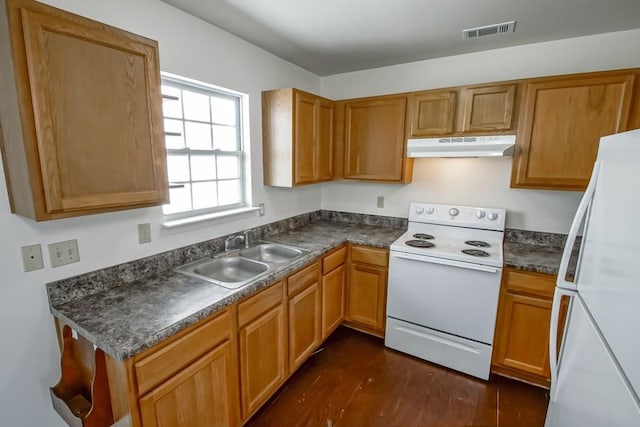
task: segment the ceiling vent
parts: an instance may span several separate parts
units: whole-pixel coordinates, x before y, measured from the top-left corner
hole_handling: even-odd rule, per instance
[[[495,35],[507,33],[515,31],[515,27],[516,21],[511,21],[503,23],[479,27],[463,30],[463,39],[473,39],[477,38],[491,35]]]

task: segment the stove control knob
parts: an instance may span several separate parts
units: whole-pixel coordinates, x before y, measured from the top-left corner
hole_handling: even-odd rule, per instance
[[[420,214],[424,213],[424,208],[420,207],[416,207],[415,212],[416,210],[416,213],[420,215]]]
[[[488,213],[487,217],[490,221],[494,221],[498,218],[498,214],[494,212],[489,212],[491,213]]]
[[[429,206],[426,210],[427,215],[428,214],[430,214],[434,213],[435,209],[436,208],[430,207]]]
[[[449,211],[449,215],[452,217],[454,217],[458,215],[459,214],[459,210],[456,208],[451,208]]]
[[[485,217],[485,212],[480,210],[479,210],[475,212],[475,215],[477,219],[481,219]]]

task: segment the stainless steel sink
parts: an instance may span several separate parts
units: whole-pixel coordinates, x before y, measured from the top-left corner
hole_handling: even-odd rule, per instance
[[[177,268],[177,272],[211,282],[230,289],[237,289],[267,274],[278,266],[294,260],[311,251],[286,245],[263,241],[258,241],[255,246],[246,249],[230,251],[213,258],[204,258]]]
[[[219,258],[204,258],[192,263],[176,269],[178,272],[212,282],[224,287],[235,289],[240,287],[268,272],[269,265],[242,257],[238,256],[227,256]]]
[[[273,243],[261,243],[256,246],[239,251],[239,255],[250,259],[271,264],[280,264],[288,262],[300,256],[307,251],[301,249]]]

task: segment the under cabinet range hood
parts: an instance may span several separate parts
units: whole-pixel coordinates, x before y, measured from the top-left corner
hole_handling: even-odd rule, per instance
[[[407,156],[411,158],[428,157],[492,157],[513,156],[515,141],[515,135],[500,135],[498,136],[475,136],[432,138],[416,138],[408,139],[407,146]]]

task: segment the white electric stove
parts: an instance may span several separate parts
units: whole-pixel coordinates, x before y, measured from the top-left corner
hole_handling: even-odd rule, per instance
[[[416,203],[411,203],[410,207],[408,231],[395,241],[390,247],[389,280],[385,345],[438,364],[488,380],[503,259],[503,242],[506,211],[502,209]]]

